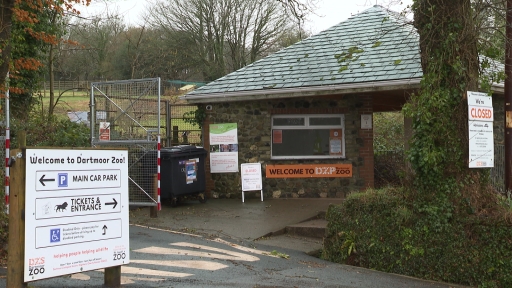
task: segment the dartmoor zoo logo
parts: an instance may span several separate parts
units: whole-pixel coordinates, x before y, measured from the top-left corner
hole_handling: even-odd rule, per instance
[[[29,276],[33,276],[46,273],[45,272],[45,257],[40,257],[36,258],[29,258],[29,267],[28,272]]]

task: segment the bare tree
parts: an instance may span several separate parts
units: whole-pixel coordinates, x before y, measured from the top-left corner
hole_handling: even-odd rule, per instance
[[[158,28],[167,34],[169,38],[180,36],[176,41],[177,44],[184,42],[192,49],[177,49],[193,64],[198,65],[203,72],[204,80],[214,80],[221,77],[254,61],[285,31],[289,22],[284,9],[278,2],[259,0],[169,0],[165,3],[161,2],[150,8],[150,23],[154,28]]]
[[[288,14],[290,14],[301,24],[309,14],[313,13],[319,0],[272,0],[281,4]]]
[[[272,46],[290,27],[289,23],[290,18],[285,15],[281,6],[277,2],[271,1],[266,1],[266,5],[261,5],[261,1],[257,0],[234,0],[232,8],[233,9],[228,28],[227,41],[230,51],[233,71],[239,69],[255,61],[265,52],[269,50]]]
[[[86,79],[91,77],[95,79],[110,79],[120,77],[114,67],[114,63],[115,56],[121,44],[122,36],[126,29],[121,18],[118,14],[111,14],[104,18],[94,17],[91,19],[79,19],[75,22],[71,24],[68,34],[68,39],[78,43],[78,45],[66,45],[61,47],[59,60],[60,64],[61,73],[67,73],[74,70],[74,75],[79,75]]]
[[[130,61],[130,79],[135,79],[136,71],[140,65],[141,60],[142,56],[141,46],[143,45],[144,36],[146,29],[145,25],[139,28],[129,28],[124,34],[124,41],[126,41],[127,51],[128,56]]]

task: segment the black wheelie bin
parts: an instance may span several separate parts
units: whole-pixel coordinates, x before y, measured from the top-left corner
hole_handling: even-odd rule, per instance
[[[204,203],[206,199],[204,194],[205,190],[205,159],[207,152],[203,147],[191,145],[176,146],[161,148],[160,153],[161,162],[160,170],[161,178],[160,183],[161,199],[169,199],[172,205],[176,205],[179,200],[185,196],[197,196],[200,202]]]

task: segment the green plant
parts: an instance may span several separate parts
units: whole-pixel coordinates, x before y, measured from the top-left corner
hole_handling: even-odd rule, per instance
[[[202,106],[198,106],[197,110],[192,110],[184,113],[183,116],[183,122],[191,124],[196,125],[201,129],[205,119],[206,119],[206,111],[204,107]]]
[[[507,193],[507,195],[498,195],[498,204],[506,209],[511,212],[512,212],[512,200],[510,194],[511,193]]]
[[[373,114],[374,136],[373,142],[374,150],[377,154],[382,151],[404,151],[404,117],[402,113],[398,112],[381,112]]]
[[[338,72],[342,72],[349,69],[349,65],[354,62],[358,60],[364,51],[364,50],[356,46],[353,46],[348,48],[346,52],[343,52],[334,56],[334,58],[336,58],[338,63],[343,64],[339,69]]]
[[[6,211],[5,203],[2,200],[2,203],[0,203],[0,264],[5,265],[7,260],[7,251],[3,249],[6,245],[8,241],[8,230],[9,218],[5,211]]]
[[[343,251],[346,251],[347,256],[351,256],[352,253],[357,253],[356,248],[356,235],[354,231],[348,231],[350,232],[346,233],[343,231],[339,233],[339,237],[344,237],[345,239],[341,247],[339,248]]]
[[[270,255],[285,259],[289,259],[290,256],[284,253],[279,252],[275,250],[271,251],[273,252],[266,254],[269,255]]]

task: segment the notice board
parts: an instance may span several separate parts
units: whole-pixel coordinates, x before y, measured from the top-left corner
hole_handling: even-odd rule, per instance
[[[262,190],[262,182],[261,163],[245,163],[241,165],[241,173],[242,187],[242,191],[247,191]]]

